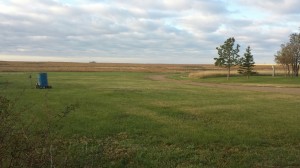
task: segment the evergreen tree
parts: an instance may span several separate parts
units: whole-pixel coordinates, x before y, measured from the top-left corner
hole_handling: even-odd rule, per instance
[[[244,75],[248,77],[247,78],[254,73],[253,70],[254,65],[255,67],[254,63],[255,64],[253,57],[252,53],[251,55],[251,50],[250,46],[248,46],[245,53],[244,54],[244,58],[243,56],[240,60],[240,65],[238,70],[238,74],[239,73]]]
[[[239,61],[239,56],[238,54],[240,45],[238,43],[234,49],[234,45],[235,41],[234,37],[230,37],[232,38],[228,38],[224,43],[224,44],[219,47],[215,47],[218,51],[219,58],[214,58],[215,62],[216,60],[215,65],[218,66],[227,68],[228,73],[227,74],[227,80],[229,79],[230,75],[231,67],[234,66],[238,65]]]

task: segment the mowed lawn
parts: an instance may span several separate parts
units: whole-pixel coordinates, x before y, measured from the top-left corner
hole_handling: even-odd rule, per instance
[[[43,90],[33,89],[37,74],[33,72],[32,85],[27,73],[0,73],[0,93],[15,101],[21,110],[25,108],[24,119],[34,117],[41,121],[46,120],[49,115],[56,115],[68,104],[78,104],[78,108],[59,123],[61,127],[56,133],[67,137],[84,137],[102,139],[113,139],[111,146],[117,148],[110,151],[107,161],[102,167],[118,167],[124,156],[127,158],[123,166],[134,167],[300,167],[300,95],[295,95],[260,92],[243,91],[190,85],[170,80],[154,80],[150,76],[161,75],[156,73],[114,72],[49,72],[48,77],[49,83],[54,89]]]

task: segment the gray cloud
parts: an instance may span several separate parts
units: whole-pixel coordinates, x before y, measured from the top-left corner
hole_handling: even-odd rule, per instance
[[[264,11],[277,14],[300,14],[299,5],[300,7],[300,1],[296,0],[266,0],[262,1],[254,0],[241,0],[240,3],[245,5],[249,5],[255,8],[259,8]]]
[[[232,0],[230,4],[221,0],[206,1],[202,0],[173,0],[149,1],[131,0],[126,2],[121,0],[107,1],[71,1],[63,0],[59,1],[45,0],[41,1],[37,0],[11,0],[0,3],[0,54],[5,55],[4,59],[9,60],[9,56],[18,55],[27,59],[31,56],[66,58],[75,60],[92,59],[99,61],[117,61],[149,62],[174,63],[213,63],[213,59],[216,55],[215,47],[221,44],[229,37],[235,36],[238,42],[244,46],[251,45],[260,62],[273,62],[273,55],[291,32],[299,27],[296,22],[299,18],[299,14],[292,12],[286,12],[299,2],[295,1],[269,1],[265,4],[255,1],[244,0],[240,1]],[[242,6],[250,5],[254,11],[272,7],[277,3],[284,3],[285,10],[274,7],[274,11],[267,17],[260,17],[256,19],[241,17],[245,15],[243,10],[230,11],[230,5]]]

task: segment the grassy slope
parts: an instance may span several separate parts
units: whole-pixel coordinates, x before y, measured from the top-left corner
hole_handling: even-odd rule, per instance
[[[1,93],[13,98],[22,97],[17,103],[26,105],[32,108],[28,112],[41,118],[45,117],[44,113],[53,113],[62,109],[66,104],[78,102],[81,107],[68,117],[59,133],[63,134],[68,137],[78,135],[90,137],[94,136],[101,139],[122,134],[127,136],[119,140],[121,145],[133,153],[129,163],[135,167],[160,167],[164,166],[171,167],[196,167],[200,166],[215,167],[231,167],[300,166],[300,131],[299,96],[231,90],[226,90],[193,86],[167,82],[153,81],[148,78],[152,73],[127,73],[117,72],[111,73],[107,72],[97,73],[49,73],[49,83],[53,86],[53,90],[40,90],[30,89],[30,82],[26,73],[0,73],[0,81]],[[112,161],[109,165],[115,165]]]

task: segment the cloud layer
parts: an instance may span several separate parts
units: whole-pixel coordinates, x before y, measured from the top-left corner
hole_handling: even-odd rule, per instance
[[[213,58],[217,56],[216,47],[220,45],[229,37],[235,37],[237,42],[244,47],[251,45],[256,63],[273,63],[274,54],[281,44],[288,40],[288,35],[293,32],[298,31],[300,15],[299,7],[300,2],[296,0],[267,0],[263,1],[253,0],[162,0],[158,1],[154,0],[149,1],[131,0],[126,1],[118,0],[109,1],[103,0],[83,0],[8,0],[0,3],[0,60],[8,60],[17,59],[25,61],[30,59],[56,61],[52,59],[72,61],[123,62],[158,63],[213,63]]]

